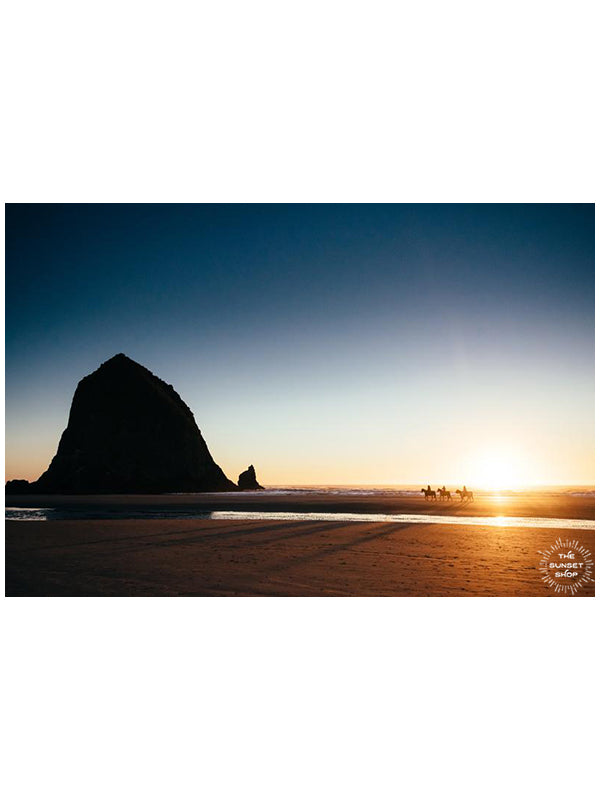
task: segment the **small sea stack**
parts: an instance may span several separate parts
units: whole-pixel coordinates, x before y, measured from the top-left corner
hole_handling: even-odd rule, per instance
[[[238,478],[238,488],[242,490],[261,490],[264,488],[259,484],[257,480],[254,466],[250,465],[247,470],[241,473]]]
[[[78,494],[121,493],[205,492],[236,491],[237,487],[228,479],[212,457],[191,411],[174,389],[143,366],[121,353],[105,362],[95,371],[80,381],[74,394],[67,427],[61,437],[57,452],[48,468],[36,482],[11,481],[6,484],[6,493]]]

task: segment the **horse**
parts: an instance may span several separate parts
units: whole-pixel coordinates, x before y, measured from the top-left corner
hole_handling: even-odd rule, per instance
[[[432,500],[437,500],[437,496],[435,491],[433,490],[422,488],[420,491],[425,494],[424,495],[426,500],[430,498],[434,499]]]
[[[456,494],[458,494],[461,496],[461,500],[462,502],[467,501],[474,501],[474,499],[473,492],[471,491],[456,490]]]
[[[438,491],[440,496],[440,500],[451,500],[451,493],[449,490],[441,489],[438,488],[437,492]]]

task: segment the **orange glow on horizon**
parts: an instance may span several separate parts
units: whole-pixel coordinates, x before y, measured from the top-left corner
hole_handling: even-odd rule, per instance
[[[465,466],[465,471],[469,481],[474,485],[491,490],[516,489],[537,483],[537,471],[531,461],[515,450],[504,447],[483,450],[469,457]]]

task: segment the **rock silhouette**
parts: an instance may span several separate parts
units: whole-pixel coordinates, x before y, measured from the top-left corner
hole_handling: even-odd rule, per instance
[[[238,487],[243,490],[261,490],[264,488],[258,484],[256,477],[255,469],[253,465],[250,465],[247,470],[241,473],[238,478]]]
[[[29,484],[25,481],[9,481],[6,487],[6,492],[71,493],[141,493],[231,491],[237,488],[214,461],[190,410],[174,389],[141,365],[119,353],[80,381],[74,394],[67,427],[61,437],[57,452],[48,468],[37,481]]]
[[[30,484],[29,481],[20,479],[14,479],[6,483],[6,494],[20,494],[27,493],[33,491],[32,488],[33,484]]]

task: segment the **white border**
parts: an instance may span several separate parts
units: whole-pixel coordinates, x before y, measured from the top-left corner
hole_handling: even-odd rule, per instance
[[[3,167],[4,200],[14,202],[285,202],[461,202],[595,202],[598,193],[595,55],[597,33],[592,2],[370,2],[181,2],[163,3],[11,0],[5,8]],[[249,798],[439,798],[563,797],[592,788],[591,724],[597,663],[593,621],[596,600],[405,600],[114,600],[4,599],[3,612],[6,795],[12,799],[170,797]],[[559,694],[576,680],[576,701]]]

